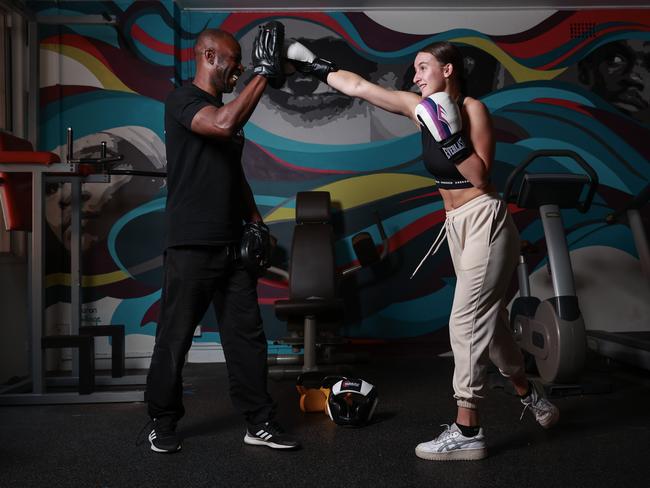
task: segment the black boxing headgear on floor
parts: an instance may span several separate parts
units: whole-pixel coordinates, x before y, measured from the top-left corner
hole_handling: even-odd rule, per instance
[[[329,416],[337,425],[358,427],[364,425],[370,421],[374,412],[378,399],[377,391],[373,385],[361,379],[342,378],[333,385],[327,401],[327,412]]]

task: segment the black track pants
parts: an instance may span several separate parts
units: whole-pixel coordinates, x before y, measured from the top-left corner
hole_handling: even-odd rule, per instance
[[[273,418],[275,406],[267,390],[267,344],[263,329],[257,300],[256,281],[243,267],[240,261],[232,258],[232,250],[225,246],[186,246],[166,249],[161,307],[154,349],[147,381],[146,399],[150,417],[180,419],[184,414],[182,399],[182,370],[187,352],[191,346],[194,331],[207,310],[210,303],[214,305],[229,376],[231,399],[236,409],[242,413],[249,424],[257,424]]]

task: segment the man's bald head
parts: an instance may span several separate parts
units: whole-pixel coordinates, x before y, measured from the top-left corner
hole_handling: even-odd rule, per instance
[[[236,83],[244,70],[241,61],[241,48],[238,42],[230,33],[217,29],[206,29],[199,34],[196,40],[194,48],[196,67],[196,71],[193,83],[211,93],[228,93],[232,92]]]
[[[217,29],[205,29],[200,33],[195,42],[194,49],[195,59],[201,57],[207,49],[218,50],[222,44],[237,44],[237,42],[230,33]]]

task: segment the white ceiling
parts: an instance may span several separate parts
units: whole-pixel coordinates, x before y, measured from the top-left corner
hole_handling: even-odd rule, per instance
[[[231,11],[250,11],[261,10],[284,11],[288,10],[305,11],[357,11],[380,10],[521,10],[539,9],[548,10],[606,8],[650,8],[650,0],[471,0],[298,0],[229,0],[176,0],[177,4],[184,9],[216,10]]]

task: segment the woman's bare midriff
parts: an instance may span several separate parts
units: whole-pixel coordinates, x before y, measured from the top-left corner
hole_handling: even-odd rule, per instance
[[[496,190],[493,184],[490,184],[484,188],[479,189],[474,187],[462,189],[456,189],[450,190],[444,189],[440,189],[440,194],[444,203],[445,210],[448,211],[458,208],[475,198],[481,195],[495,192]]]

